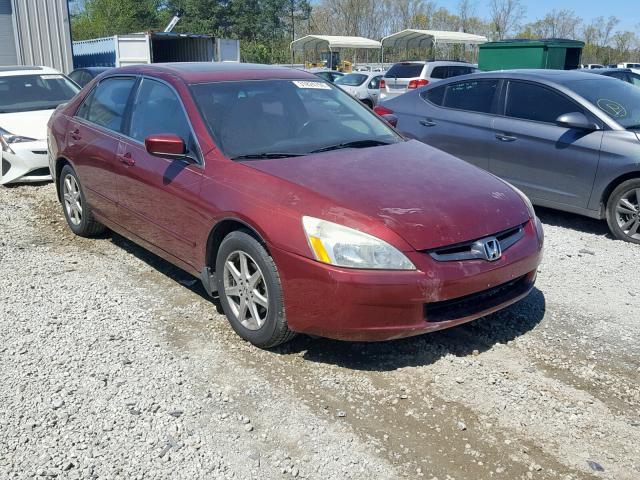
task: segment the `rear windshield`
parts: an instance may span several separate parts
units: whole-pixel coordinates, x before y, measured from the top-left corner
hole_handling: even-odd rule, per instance
[[[334,83],[338,85],[353,86],[359,86],[363,84],[368,77],[368,75],[352,73],[354,74],[349,74],[342,77],[336,79]]]
[[[24,75],[0,77],[0,113],[9,113],[53,109],[62,103],[69,101],[80,90],[73,82],[61,74],[41,74],[39,75]]]
[[[392,66],[385,75],[385,77],[390,78],[412,78],[420,76],[424,67],[424,64],[410,63],[400,63]]]
[[[566,86],[593,104],[610,117],[622,126],[628,129],[640,129],[640,88],[628,83],[620,81],[616,79],[607,77],[598,78],[583,80],[574,80],[563,82]]]
[[[257,81],[231,81],[192,85],[191,90],[202,115],[217,144],[228,158],[265,155],[279,155],[286,156],[303,155],[332,146],[350,142],[385,143],[395,143],[402,140],[387,124],[360,103],[338,87],[334,87],[323,81],[303,80],[261,80]]]

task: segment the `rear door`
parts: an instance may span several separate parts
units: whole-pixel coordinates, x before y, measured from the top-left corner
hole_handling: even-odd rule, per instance
[[[504,116],[496,117],[494,124],[494,136],[490,153],[490,171],[521,189],[533,200],[542,203],[564,205],[586,208],[592,189],[599,160],[603,131],[585,131],[557,126],[555,121],[559,115],[580,111],[595,123],[601,123],[581,106],[559,91],[537,83],[511,80],[505,85]]]
[[[124,130],[124,116],[128,100],[137,79],[131,77],[111,77],[103,80],[89,93],[68,125],[66,155],[72,160],[81,181],[85,196],[95,212],[119,223],[117,204],[116,171],[117,167],[115,155]]]
[[[197,268],[199,264],[195,251],[197,235],[202,232],[205,220],[195,208],[198,202],[203,168],[203,160],[195,137],[181,101],[173,88],[166,83],[145,77],[141,81],[135,94],[127,129],[128,136],[121,141],[117,153],[119,162],[118,189],[119,206],[125,219],[125,226],[138,236],[187,263]],[[154,134],[176,134],[184,140],[192,160],[164,158],[148,154],[144,142],[146,137]]]
[[[493,115],[499,96],[500,81],[496,79],[481,79],[449,83],[422,91],[419,96],[421,100],[414,106],[406,104],[397,127],[411,136],[484,169],[489,169],[488,150],[492,144],[493,136],[492,129]],[[404,111],[411,111],[411,115],[405,115]]]

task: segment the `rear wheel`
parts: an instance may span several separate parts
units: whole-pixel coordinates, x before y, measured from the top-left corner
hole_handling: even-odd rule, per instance
[[[221,242],[216,261],[216,275],[220,300],[224,311],[233,329],[244,339],[261,348],[269,348],[289,341],[295,334],[288,327],[285,315],[280,281],[275,263],[262,244],[247,231],[233,231]]]
[[[611,194],[607,203],[607,221],[611,232],[616,238],[633,243],[640,244],[640,179],[632,179],[624,182],[617,187]]]
[[[70,165],[65,165],[62,170],[59,179],[59,189],[61,193],[62,204],[65,217],[68,225],[73,232],[77,235],[85,237],[91,237],[99,234],[105,231],[105,227],[94,218],[90,206],[86,200],[76,173]]]

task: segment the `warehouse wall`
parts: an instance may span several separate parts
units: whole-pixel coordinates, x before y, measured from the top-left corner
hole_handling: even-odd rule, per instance
[[[18,32],[15,39],[17,54],[17,63],[23,65],[43,65],[52,67],[67,73],[73,69],[71,38],[67,0],[10,0],[12,8],[14,29]],[[6,0],[0,0],[0,4]]]
[[[18,63],[14,37],[14,32],[12,14],[11,0],[0,0],[0,66],[5,65],[14,65]]]

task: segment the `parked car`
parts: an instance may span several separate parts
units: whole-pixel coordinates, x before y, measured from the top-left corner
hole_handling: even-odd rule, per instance
[[[444,79],[476,72],[477,70],[476,66],[465,62],[451,61],[414,61],[410,62],[402,62],[394,64],[385,74],[380,84],[380,100],[387,100],[398,96],[406,92],[429,84]]]
[[[80,90],[73,82],[56,70],[46,67],[29,67],[14,66],[10,67],[0,67],[0,126],[1,162],[0,185],[16,182],[34,182],[50,180],[46,138],[46,125],[54,109],[72,98]]]
[[[318,70],[309,70],[309,72],[331,83],[335,83],[336,79],[343,77],[345,73],[333,70],[327,69],[322,69]]]
[[[527,194],[534,204],[607,220],[611,231],[616,238],[640,244],[640,89],[606,76],[577,71],[523,70],[518,71],[490,72],[448,80],[387,102],[377,108],[377,112],[393,120],[403,133],[472,163],[506,180]]]
[[[532,288],[541,254],[544,233],[526,197],[498,178],[417,141],[406,141],[370,110],[338,88],[304,71],[251,64],[161,64],[116,69],[55,113],[50,123],[51,165],[69,229],[80,236],[92,236],[109,227],[201,279],[207,293],[217,292],[230,324],[241,337],[263,348],[290,340],[295,332],[352,340],[385,340],[442,329],[485,315],[522,299]]]
[[[619,79],[636,86],[640,87],[640,74],[634,73],[631,69],[625,68],[605,68],[601,69],[584,70],[584,71],[590,73],[598,74]]]
[[[74,70],[69,74],[69,78],[81,87],[83,87],[96,77],[102,73],[112,68],[113,67],[87,67],[85,68],[79,68]]]
[[[359,100],[364,104],[371,108],[377,104],[379,95],[379,85],[382,78],[382,73],[378,72],[359,72],[355,73],[351,73],[339,78],[335,81],[335,85],[339,86],[343,90]]]
[[[624,63],[620,63],[616,66],[619,68],[626,68],[630,69],[636,73],[640,73],[640,63],[634,62],[622,62]]]
[[[605,66],[601,64],[581,64],[580,67],[582,69],[596,69],[605,68]]]

